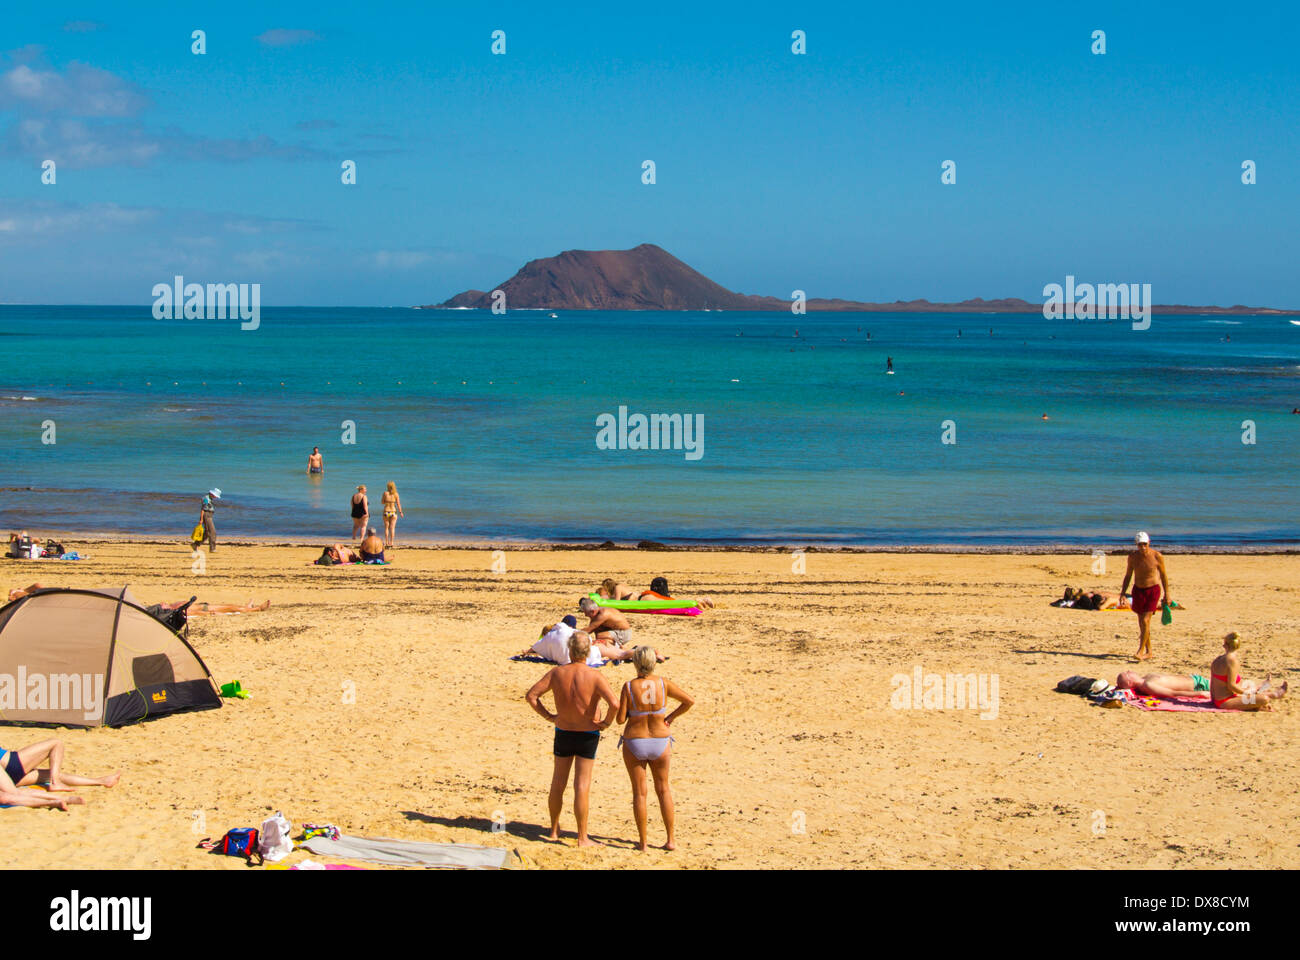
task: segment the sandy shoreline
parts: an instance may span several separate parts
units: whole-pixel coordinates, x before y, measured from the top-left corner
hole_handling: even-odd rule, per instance
[[[244,869],[241,862],[193,849],[198,839],[284,811],[297,827],[305,820],[334,822],[346,833],[512,847],[531,867],[1091,867],[1300,868],[1294,825],[1300,809],[1293,759],[1300,723],[1292,701],[1260,716],[1101,710],[1051,688],[1075,672],[1114,679],[1137,644],[1132,615],[1059,610],[1047,605],[1067,585],[1116,590],[1123,565],[1094,576],[1091,556],[809,553],[801,573],[781,551],[620,551],[505,549],[505,573],[492,573],[490,549],[404,549],[384,568],[316,568],[320,546],[222,546],[198,576],[182,543],[112,543],[101,535],[68,543],[92,556],[83,562],[0,560],[0,585],[121,586],[145,600],[273,601],[266,613],[195,619],[190,638],[219,683],[239,678],[254,699],[123,729],[61,730],[72,770],[94,775],[122,769],[119,788],[85,790],[88,805],[69,812],[11,809],[0,864],[13,867]],[[544,843],[551,731],[521,699],[545,666],[507,660],[606,574],[640,585],[665,574],[678,595],[710,594],[720,607],[701,618],[642,617],[635,634],[672,657],[662,671],[697,697],[697,707],[673,727],[679,851],[636,854],[627,780],[612,727],[602,740],[593,786],[592,831],[609,845],[577,851],[567,810],[563,845]],[[1293,611],[1300,596],[1300,557],[1191,555],[1169,554],[1173,594],[1187,608],[1156,632],[1154,671],[1205,672],[1226,629],[1240,630],[1247,676],[1300,679],[1300,644]],[[974,710],[896,709],[892,679],[916,670],[998,678],[996,718]],[[9,748],[51,735],[52,731],[0,725],[0,743]],[[628,667],[608,667],[611,684],[631,676]],[[663,838],[651,798],[651,843]]]
[[[402,535],[399,542],[409,550],[523,551],[623,551],[788,554],[795,550],[820,554],[882,554],[1054,556],[1092,556],[1094,550],[1104,550],[1108,556],[1123,556],[1131,547],[1104,539],[1085,544],[1073,542],[1039,545],[1013,543],[991,544],[887,544],[835,545],[810,542],[767,543],[620,541],[593,541],[494,539],[429,539]],[[60,540],[72,551],[100,544],[133,544],[170,547],[184,539],[122,532],[59,530],[33,527],[28,531],[39,538]],[[1157,549],[1191,555],[1219,555],[1284,556],[1300,555],[1300,543],[1192,545],[1157,543]],[[267,547],[324,548],[327,538],[235,535],[227,539],[218,527],[219,545]],[[328,542],[356,543],[345,535]]]

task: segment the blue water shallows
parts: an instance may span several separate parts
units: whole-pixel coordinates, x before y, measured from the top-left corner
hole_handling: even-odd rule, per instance
[[[1300,460],[1300,327],[1283,318],[1155,317],[1145,332],[1126,322],[1048,321],[1037,315],[682,313],[489,313],[368,308],[263,308],[260,329],[242,332],[237,321],[156,321],[147,307],[7,307],[0,307],[0,341],[7,360],[0,374],[0,528],[107,530],[185,536],[194,523],[200,494],[214,484],[226,494],[217,522],[223,536],[347,537],[349,497],[358,483],[367,483],[376,511],[384,482],[396,480],[407,513],[398,535],[424,539],[580,539],[857,544],[1105,544],[1146,528],[1161,543],[1267,546],[1300,542],[1293,486]],[[598,449],[597,417],[632,413],[703,415],[703,456],[692,461],[683,450]],[[325,454],[324,478],[306,476],[306,458],[314,444]],[[355,444],[343,444],[346,420],[355,424]]]

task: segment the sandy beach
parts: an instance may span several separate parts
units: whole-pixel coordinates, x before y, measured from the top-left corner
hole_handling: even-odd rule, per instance
[[[332,822],[349,834],[510,846],[530,868],[1007,868],[1297,868],[1300,777],[1292,766],[1300,721],[1290,699],[1270,713],[1232,715],[1103,710],[1052,688],[1072,673],[1115,679],[1136,647],[1135,617],[1126,612],[1082,612],[1049,607],[1067,584],[1116,591],[1124,558],[1111,555],[1104,577],[1091,573],[1092,556],[808,554],[802,573],[780,552],[504,551],[505,573],[492,573],[489,550],[400,549],[389,567],[314,568],[320,548],[224,544],[195,576],[188,546],[80,541],[83,562],[0,560],[0,586],[130,586],[142,600],[273,601],[269,612],[192,619],[191,640],[219,683],[239,679],[253,698],[121,729],[57,730],[0,726],[0,743],[13,748],[54,734],[67,741],[69,769],[89,775],[123,771],[118,788],[84,790],[87,805],[69,811],[9,809],[0,864],[12,867],[244,869],[242,861],[194,849],[197,841],[283,810],[292,822]],[[551,731],[522,698],[546,666],[508,661],[606,575],[643,587],[662,573],[679,597],[710,595],[720,606],[700,618],[640,616],[634,633],[671,657],[661,671],[696,696],[697,706],[674,726],[678,851],[637,853],[627,778],[611,727],[602,740],[592,790],[591,830],[606,845],[578,851],[567,808],[562,844],[544,841]],[[1300,556],[1167,556],[1173,595],[1186,607],[1169,627],[1155,627],[1153,671],[1206,673],[1226,630],[1239,630],[1247,677],[1300,678],[1295,609],[1300,593]],[[997,678],[996,717],[978,710],[895,709],[893,676],[921,671]],[[662,843],[663,830],[651,796],[650,843]],[[628,665],[604,669],[613,686],[634,675]]]

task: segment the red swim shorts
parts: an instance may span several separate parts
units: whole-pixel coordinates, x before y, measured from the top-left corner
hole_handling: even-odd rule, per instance
[[[1153,613],[1161,609],[1162,590],[1160,584],[1155,584],[1148,587],[1134,587],[1132,591],[1131,609],[1136,613]]]

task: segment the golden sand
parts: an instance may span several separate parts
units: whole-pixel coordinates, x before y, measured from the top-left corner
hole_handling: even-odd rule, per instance
[[[803,574],[778,553],[506,551],[506,573],[494,575],[487,550],[398,550],[392,567],[313,568],[319,548],[223,545],[196,577],[185,545],[84,545],[87,562],[3,561],[3,586],[130,586],[144,600],[273,601],[269,612],[194,619],[190,637],[219,683],[239,678],[253,699],[122,729],[64,730],[0,727],[0,743],[12,748],[52,734],[66,739],[69,769],[91,775],[123,770],[121,786],[81,791],[88,804],[70,811],[9,809],[0,859],[7,866],[243,868],[241,861],[195,850],[196,841],[283,811],[294,822],[332,822],[349,834],[512,847],[528,865],[548,867],[1177,867],[1296,868],[1299,713],[1292,702],[1256,716],[1103,710],[1051,688],[1076,672],[1113,680],[1137,646],[1133,615],[1049,608],[1066,584],[1117,590],[1123,558],[1110,557],[1108,576],[1094,576],[1091,556],[808,554]],[[696,696],[697,707],[674,724],[673,782],[679,850],[637,854],[628,783],[612,727],[602,740],[592,790],[591,832],[607,846],[576,850],[567,795],[562,845],[544,842],[551,730],[522,699],[546,666],[507,660],[606,575],[644,585],[665,574],[678,597],[710,594],[721,606],[699,618],[640,615],[634,633],[672,657],[661,671]],[[1297,678],[1300,556],[1169,556],[1173,596],[1188,607],[1155,633],[1153,671],[1207,673],[1224,631],[1241,631],[1246,676]],[[891,677],[923,673],[997,675],[997,718],[972,710],[895,709]],[[652,792],[650,843],[664,839]],[[633,674],[619,665],[605,670],[614,686]]]

